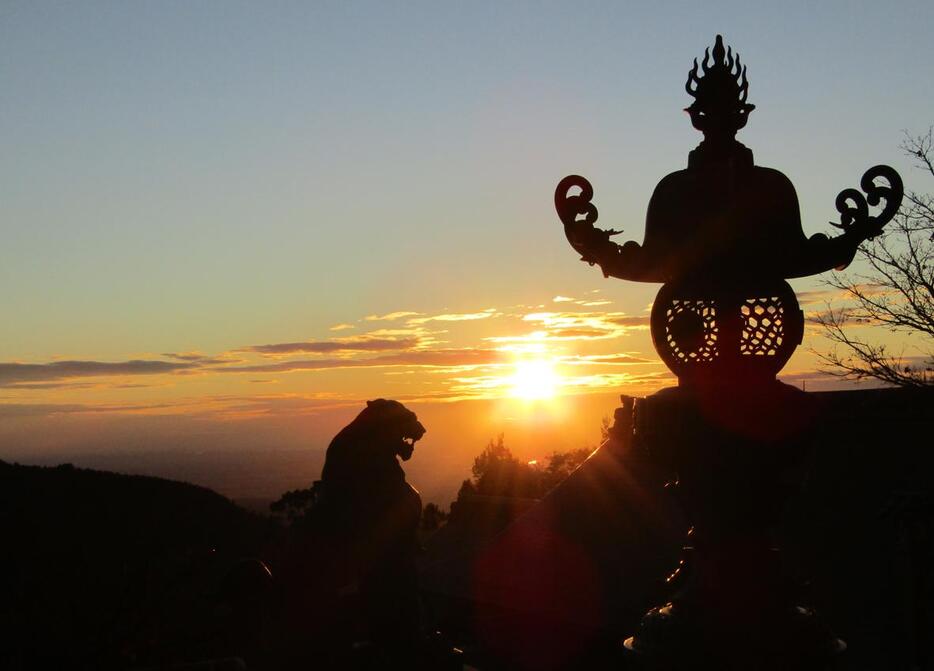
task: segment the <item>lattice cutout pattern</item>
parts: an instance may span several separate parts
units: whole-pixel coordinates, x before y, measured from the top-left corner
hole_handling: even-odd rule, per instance
[[[719,330],[716,319],[716,309],[714,300],[683,300],[677,299],[672,301],[666,312],[665,329],[667,347],[675,359],[681,363],[700,362],[712,362],[719,354],[717,345]],[[692,316],[702,322],[702,333],[698,339],[698,343],[683,342],[679,343],[675,338],[674,332],[678,330],[672,327],[677,320]]]
[[[741,308],[743,323],[740,346],[740,354],[748,356],[776,356],[781,348],[785,338],[784,325],[784,307],[780,298],[775,296],[747,299]]]

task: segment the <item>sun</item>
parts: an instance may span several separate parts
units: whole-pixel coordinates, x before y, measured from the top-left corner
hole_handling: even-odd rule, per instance
[[[539,400],[550,399],[555,396],[559,382],[559,377],[551,361],[539,359],[519,361],[514,364],[515,372],[509,379],[511,395],[515,398],[527,400]]]

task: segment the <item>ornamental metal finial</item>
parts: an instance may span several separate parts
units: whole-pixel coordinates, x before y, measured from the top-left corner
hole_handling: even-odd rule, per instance
[[[724,49],[722,36],[717,34],[713,51],[713,60],[710,62],[710,48],[706,49],[701,67],[704,75],[699,75],[697,58],[685,84],[686,92],[696,100],[684,110],[690,114],[693,126],[705,133],[718,131],[733,134],[745,126],[750,112],[755,109],[755,105],[747,103],[748,85],[745,66],[741,64],[739,53],[734,56],[731,48]]]

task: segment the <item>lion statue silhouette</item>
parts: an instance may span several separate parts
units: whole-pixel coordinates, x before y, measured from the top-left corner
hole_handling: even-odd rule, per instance
[[[328,448],[321,478],[321,509],[333,540],[343,548],[342,556],[358,590],[370,637],[375,641],[397,645],[417,635],[418,609],[415,555],[418,547],[417,530],[421,513],[421,500],[417,491],[407,483],[400,461],[411,459],[415,444],[427,432],[414,413],[396,400],[377,399],[369,402],[357,417],[334,437]]]

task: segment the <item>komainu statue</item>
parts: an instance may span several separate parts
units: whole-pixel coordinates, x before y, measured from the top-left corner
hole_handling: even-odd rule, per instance
[[[417,529],[421,513],[421,500],[417,491],[406,482],[405,474],[397,458],[406,461],[411,458],[415,443],[427,432],[416,415],[397,401],[380,399],[369,402],[361,413],[335,436],[328,447],[320,485],[322,491],[317,513],[325,537],[336,545],[344,573],[358,588],[368,635],[375,644],[387,647],[412,646],[418,628],[418,610],[415,556],[417,545]]]

